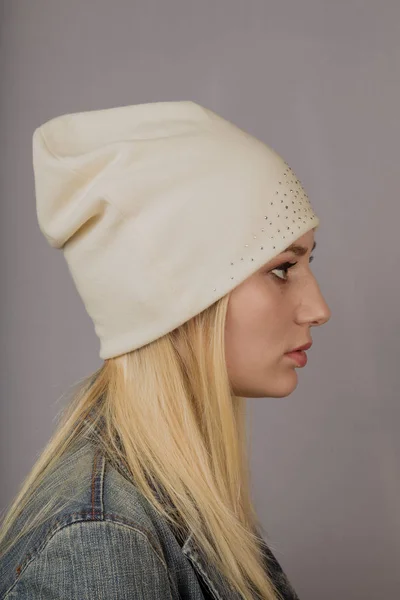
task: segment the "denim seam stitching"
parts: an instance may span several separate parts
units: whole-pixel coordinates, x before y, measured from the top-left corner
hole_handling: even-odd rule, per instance
[[[91,496],[92,508],[92,518],[94,519],[98,518],[102,519],[104,516],[103,491],[105,466],[105,458],[100,454],[100,450],[97,450],[94,455],[92,474]],[[99,504],[99,512],[96,512],[96,504]]]

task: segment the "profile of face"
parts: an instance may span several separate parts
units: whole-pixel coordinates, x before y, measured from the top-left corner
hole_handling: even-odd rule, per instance
[[[286,397],[296,388],[298,381],[296,369],[299,365],[285,353],[312,341],[311,327],[324,324],[331,318],[330,310],[322,295],[316,280],[310,268],[314,246],[314,229],[295,240],[294,245],[304,249],[289,250],[292,244],[283,252],[270,261],[239,285],[232,291],[228,307],[225,334],[225,347],[228,376],[235,395],[248,398],[269,397]]]

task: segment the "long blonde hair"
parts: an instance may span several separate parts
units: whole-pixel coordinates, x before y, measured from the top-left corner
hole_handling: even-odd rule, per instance
[[[49,514],[49,496],[42,510],[11,540],[6,541],[7,534],[18,516],[40,490],[40,484],[66,450],[78,439],[89,442],[89,431],[93,432],[101,421],[103,450],[110,460],[120,460],[126,465],[134,483],[158,512],[179,530],[190,532],[207,557],[245,599],[277,600],[281,598],[268,573],[256,531],[262,529],[251,500],[246,424],[246,399],[233,395],[228,377],[225,358],[225,326],[229,294],[173,331],[141,348],[105,361],[96,372],[80,382],[53,435],[24,481],[4,519],[0,536],[0,556],[40,521],[42,514]],[[179,520],[159,502],[149,481],[161,489],[175,509]],[[58,487],[50,496],[63,496],[63,491]],[[65,496],[71,497],[69,489]]]

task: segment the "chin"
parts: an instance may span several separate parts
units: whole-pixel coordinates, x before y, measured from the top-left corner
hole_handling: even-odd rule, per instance
[[[298,379],[296,371],[293,369],[290,374],[286,373],[285,375],[278,378],[273,382],[269,381],[265,386],[261,386],[257,389],[248,389],[246,394],[240,394],[240,395],[247,398],[281,398],[289,396],[296,388],[298,384]]]

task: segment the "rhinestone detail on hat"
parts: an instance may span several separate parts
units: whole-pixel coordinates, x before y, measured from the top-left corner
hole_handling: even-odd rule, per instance
[[[314,212],[311,206],[308,195],[303,189],[302,184],[286,161],[284,161],[286,168],[282,177],[286,177],[285,184],[293,184],[293,186],[289,188],[289,194],[294,195],[294,200],[291,200],[291,204],[295,206],[295,201],[301,208],[297,210],[292,209],[293,216],[299,211],[307,214],[302,216],[297,216],[297,221],[301,221],[305,224],[304,216],[314,221],[315,217],[314,214],[309,215]],[[285,198],[280,200],[280,205],[285,202],[284,211],[289,210],[288,199],[288,193],[287,191],[282,193]],[[275,191],[274,196],[279,196],[282,192],[282,187]],[[269,221],[269,225],[272,226],[272,222],[266,214],[263,219]],[[294,225],[292,230],[290,226],[286,226],[286,231],[290,231],[293,233]],[[296,225],[296,219],[292,217],[292,223]],[[278,179],[278,185],[282,186],[282,181]],[[270,201],[270,206],[274,206],[274,201]],[[261,227],[261,232],[265,234],[265,229]],[[264,250],[264,245],[260,245],[260,250]],[[301,189],[292,189],[297,185]],[[285,235],[281,234],[282,239],[286,239]],[[248,248],[250,244],[245,244],[244,247]],[[297,225],[297,229],[301,229],[301,225]],[[281,233],[281,229],[277,229],[277,233]],[[257,239],[257,235],[253,235],[253,239]],[[254,261],[254,257],[250,257],[250,261]],[[281,218],[279,212],[276,218]],[[244,256],[239,259],[244,262]],[[234,275],[229,278],[234,281]],[[230,265],[234,266],[235,262],[231,262]],[[275,250],[277,246],[273,245],[273,250]],[[274,239],[273,234],[269,238]],[[214,293],[218,288],[214,288]],[[284,218],[288,219],[290,215]]]

